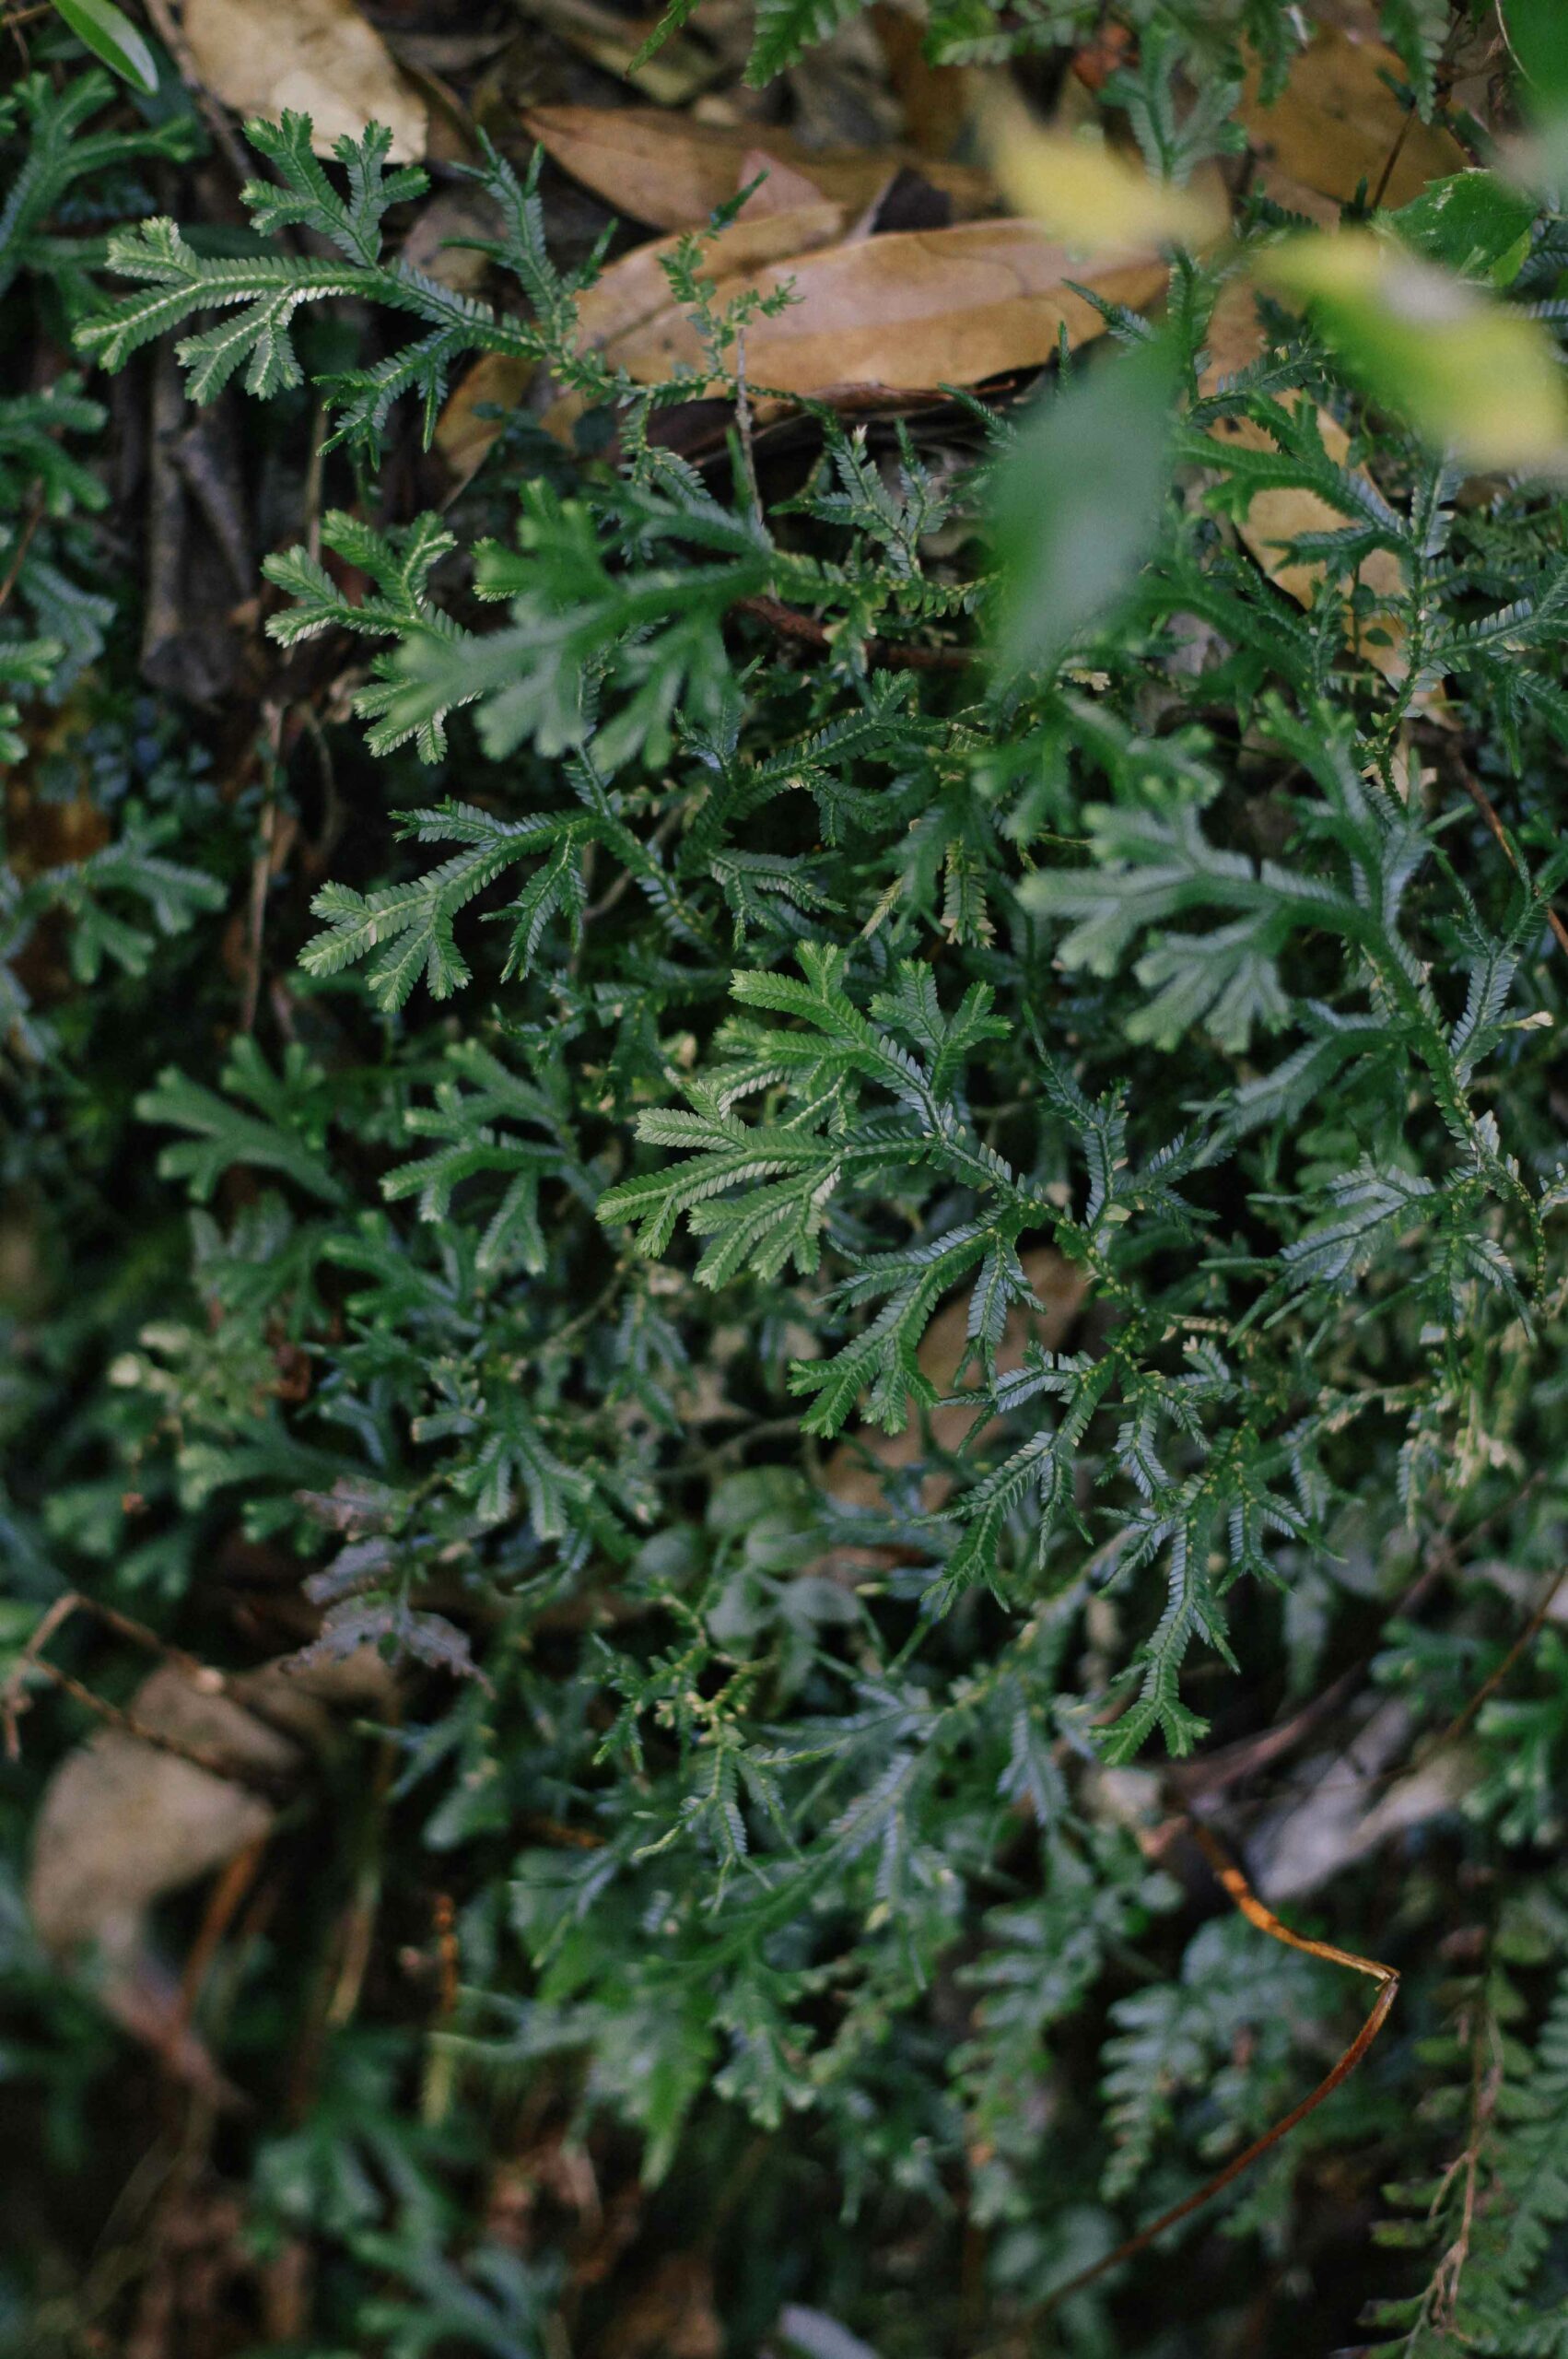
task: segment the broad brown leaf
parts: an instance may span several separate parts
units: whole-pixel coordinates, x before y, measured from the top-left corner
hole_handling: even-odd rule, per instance
[[[467,372],[445,402],[434,439],[459,487],[469,480],[501,431],[505,420],[478,415],[481,408],[513,409],[522,401],[532,374],[532,364],[508,356],[486,354]],[[657,317],[673,299],[661,264],[674,250],[674,237],[638,247],[612,263],[579,302],[579,349],[601,348]],[[827,243],[846,228],[847,213],[844,206],[820,199],[780,212],[749,211],[708,244],[707,270],[726,276],[753,275],[773,263]]]
[[[557,106],[537,108],[523,113],[523,128],[562,167],[623,215],[665,230],[700,227],[770,158],[807,177],[825,197],[856,211],[870,204],[903,164],[914,164],[967,216],[983,212],[995,199],[988,176],[971,168],[923,158],[901,147],[813,149],[774,126],[711,124],[652,110]]]
[[[886,235],[793,255],[761,270],[719,280],[719,309],[754,287],[765,295],[790,282],[795,298],[778,318],[756,320],[745,334],[746,372],[755,387],[787,395],[812,396],[858,385],[919,392],[947,384],[972,385],[1002,374],[1046,366],[1058,353],[1062,333],[1072,348],[1104,334],[1101,313],[1065,283],[1072,278],[1111,301],[1141,309],[1164,292],[1167,266],[1154,255],[1129,255],[1088,263],[1071,259],[1028,223],[1003,220]],[[663,382],[678,366],[701,372],[705,358],[696,331],[685,312],[673,303],[604,346],[605,358],[642,382]],[[562,401],[546,417],[551,430],[565,433],[577,409]],[[694,398],[705,389],[700,373],[693,381]]]

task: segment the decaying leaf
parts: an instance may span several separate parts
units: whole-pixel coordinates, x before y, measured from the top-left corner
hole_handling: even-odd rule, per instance
[[[1409,1748],[1415,1724],[1406,1700],[1395,1697],[1377,1705],[1342,1752],[1304,1765],[1305,1797],[1269,1814],[1256,1829],[1249,1854],[1258,1891],[1274,1903],[1301,1899],[1316,1892],[1389,1839],[1456,1810],[1478,1776],[1473,1754],[1462,1745],[1445,1746],[1421,1766],[1388,1783],[1391,1767]]]
[[[631,85],[661,106],[681,106],[708,88],[725,72],[723,60],[701,41],[680,30],[672,30],[653,48],[649,40],[662,21],[660,12],[640,18],[597,5],[595,0],[525,0],[525,13],[594,65]]]
[[[262,7],[251,0],[185,0],[183,32],[202,80],[236,112],[276,121],[286,110],[310,115],[316,152],[329,155],[337,137],[360,135],[367,122],[377,121],[392,131],[392,158],[405,161],[424,155],[427,130],[427,105],[392,60],[379,34],[349,0],[270,0]]]
[[[85,1964],[106,2011],[132,2035],[158,2048],[171,2070],[200,2085],[216,2086],[211,2061],[183,2019],[177,1983],[150,1943],[146,1919],[157,1902],[215,1872],[269,1832],[276,1816],[275,1801],[302,1772],[309,1750],[330,1731],[329,1702],[387,1706],[393,1677],[374,1649],[362,1648],[351,1660],[292,1672],[274,1664],[225,1681],[165,1663],[140,1684],[126,1708],[131,1723],[232,1769],[228,1776],[119,1726],[104,1728],[65,1757],[52,1776],[37,1821],[26,1899],[41,1943],[64,1965]]]
[[[814,149],[774,126],[711,124],[645,109],[602,110],[573,105],[532,109],[522,117],[523,128],[557,163],[624,216],[666,230],[700,227],[770,159],[807,178],[824,197],[856,212],[872,202],[903,164],[914,164],[966,215],[979,215],[995,200],[989,176],[968,167],[928,159],[895,147],[863,149]]]
[[[1258,163],[1258,183],[1276,201],[1330,226],[1363,186],[1372,198],[1391,207],[1410,202],[1433,178],[1460,170],[1469,160],[1449,132],[1422,122],[1403,106],[1384,75],[1402,84],[1405,73],[1397,55],[1380,42],[1328,25],[1318,28],[1293,65],[1286,87],[1273,106],[1261,104],[1260,70],[1254,65],[1238,111]]]
[[[723,277],[717,284],[720,309],[753,287],[766,296],[789,282],[794,299],[777,318],[756,320],[746,334],[746,368],[755,387],[788,395],[818,395],[841,387],[873,386],[915,390],[978,383],[1004,373],[1042,367],[1057,356],[1062,334],[1073,348],[1105,333],[1101,312],[1064,282],[1074,278],[1110,301],[1140,308],[1164,291],[1167,267],[1155,255],[1122,256],[1110,263],[1076,264],[1028,222],[991,221],[959,224],[946,229],[890,234],[790,256],[764,269]],[[661,381],[679,368],[693,371],[693,397],[708,389],[698,334],[685,312],[673,303],[604,346],[605,356],[640,382]],[[575,411],[563,402],[545,422],[563,432]]]

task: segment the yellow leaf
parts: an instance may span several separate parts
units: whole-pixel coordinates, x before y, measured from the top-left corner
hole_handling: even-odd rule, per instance
[[[981,115],[989,155],[1000,188],[1014,211],[1032,218],[1071,252],[1090,252],[1178,244],[1200,248],[1223,233],[1226,213],[1214,194],[1155,181],[1094,137],[1051,130],[1039,123],[1011,90],[994,90]]]
[[[1555,470],[1568,454],[1568,397],[1556,351],[1541,326],[1469,283],[1411,254],[1391,239],[1369,230],[1293,238],[1259,257],[1255,272],[1262,286],[1308,307],[1321,333],[1369,395],[1405,417],[1422,436],[1477,469]]]

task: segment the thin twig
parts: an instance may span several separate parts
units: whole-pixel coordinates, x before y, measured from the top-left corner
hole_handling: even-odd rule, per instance
[[[230,1858],[210,1895],[200,1928],[182,1969],[177,2021],[180,2031],[189,2031],[218,1946],[251,1889],[266,1851],[269,1837],[263,1832]]]
[[[1307,2118],[1352,2074],[1372,2047],[1397,1997],[1400,1978],[1395,1967],[1294,1932],[1259,1901],[1238,1867],[1232,1863],[1209,1828],[1197,1820],[1188,1824],[1227,1895],[1247,1921],[1272,1938],[1306,1954],[1368,1976],[1380,1985],[1373,2007],[1359,2032],[1317,2086],[1268,2131],[1253,2142],[1199,2189],[1028,2310],[1021,2323],[1026,2325],[1047,2315],[1116,2266],[1138,2254],[1176,2224],[1202,2207]]]
[[[754,515],[760,519],[764,511],[755,465],[753,418],[745,374],[744,329],[740,327],[736,332],[734,375],[737,418],[743,472]]]
[[[84,1601],[77,1591],[68,1590],[54,1600],[45,1612],[12,1667],[0,1696],[0,1719],[4,1726],[6,1756],[13,1763],[20,1758],[19,1717],[27,1708],[25,1689],[28,1672],[39,1665],[43,1647]]]
[[[889,641],[874,637],[865,641],[865,659],[874,668],[955,671],[966,669],[978,660],[978,651],[942,647],[926,647]],[[827,651],[833,647],[830,634],[825,625],[768,595],[748,596],[736,601],[732,611],[747,615],[771,628],[778,636],[818,651]]]
[[[1519,880],[1528,888],[1530,879],[1495,809],[1480,782],[1457,756],[1450,754],[1456,774],[1473,802]],[[1547,921],[1560,947],[1568,954],[1568,924],[1548,902],[1544,907]]]
[[[7,603],[16,586],[31,541],[43,517],[45,504],[41,490],[34,496],[18,532],[17,542],[5,575],[0,581],[0,610]]]
[[[270,700],[263,709],[269,752],[263,805],[260,818],[258,848],[252,863],[250,895],[246,955],[240,1028],[247,1036],[254,1031],[261,991],[266,898],[271,879],[277,812],[277,786],[281,759],[283,707]]]
[[[1457,2172],[1463,2171],[1464,2182],[1459,2222],[1455,2237],[1439,2260],[1426,2301],[1426,2312],[1442,2335],[1452,2332],[1461,2279],[1470,2250],[1475,2218],[1480,2156],[1488,2126],[1494,2113],[1504,2077],[1502,2053],[1490,2015],[1481,2003],[1472,2041],[1471,2106],[1468,2137],[1463,2154],[1445,2170],[1430,2211],[1435,2215]],[[1490,2050],[1490,2060],[1483,2071],[1483,2056]]]
[[[1463,1733],[1492,1694],[1497,1690],[1530,1647],[1545,1623],[1568,1576],[1568,1566],[1555,1575],[1527,1625],[1504,1656],[1416,1764],[1422,1768],[1435,1755]]]
[[[39,1656],[33,1666],[63,1691],[105,1722],[131,1737],[177,1757],[228,1782],[244,1785],[270,1800],[276,1800],[282,1780],[252,1766],[236,1762],[216,1750],[167,1734],[126,1708],[111,1704],[48,1660]]]

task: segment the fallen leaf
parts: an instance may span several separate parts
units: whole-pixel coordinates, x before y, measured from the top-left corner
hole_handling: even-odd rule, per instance
[[[388,1707],[395,1691],[393,1676],[372,1647],[345,1662],[293,1672],[271,1663],[226,1681],[166,1663],[144,1680],[130,1698],[129,1716],[141,1727],[207,1755],[235,1773],[224,1776],[117,1726],[104,1728],[64,1757],[50,1779],[37,1820],[27,1897],[33,1927],[42,1946],[64,1966],[88,1956],[99,2001],[129,2033],[158,2048],[171,2070],[197,2084],[216,2089],[213,2065],[183,2018],[178,1982],[151,1944],[147,1915],[160,1899],[210,1874],[270,1831],[277,1812],[257,1781],[284,1791],[303,1771],[307,1753],[331,1731],[327,1704]]]
[[[1392,207],[1407,204],[1433,178],[1461,170],[1469,160],[1450,134],[1414,116],[1381,77],[1386,71],[1402,84],[1405,72],[1395,53],[1375,41],[1327,25],[1318,29],[1293,63],[1286,87],[1272,107],[1260,103],[1260,67],[1251,65],[1238,115],[1258,163],[1258,184],[1277,201],[1330,226],[1363,182],[1369,195]]]
[[[758,170],[760,156],[802,173],[825,197],[857,211],[871,202],[902,163],[914,163],[967,215],[982,213],[995,199],[989,177],[971,168],[920,158],[901,147],[813,149],[772,126],[715,124],[650,110],[558,106],[532,109],[522,116],[523,128],[560,167],[591,189],[617,212],[669,231],[703,226]]]
[[[790,282],[795,299],[776,318],[755,320],[746,333],[746,373],[754,387],[786,395],[815,395],[857,385],[911,391],[976,383],[1008,372],[1041,367],[1057,356],[1062,333],[1073,348],[1105,333],[1100,311],[1063,282],[1072,277],[1110,301],[1139,308],[1164,293],[1166,264],[1153,255],[1123,256],[1111,263],[1076,264],[1029,223],[1003,220],[879,236],[790,256],[761,270],[719,280],[719,309],[753,288],[766,296]],[[604,346],[605,358],[640,382],[665,382],[678,367],[693,371],[693,398],[706,392],[702,344],[687,314],[673,304]],[[564,433],[576,411],[564,401],[545,419],[552,430]]]
[[[274,1810],[252,1785],[216,1774],[116,1728],[104,1729],[67,1756],[51,1779],[37,1823],[28,1900],[35,1929],[47,1948],[64,1954],[88,1942],[119,1953],[139,1933],[142,1916],[157,1898],[208,1873],[271,1825]],[[142,1683],[130,1700],[131,1717],[163,1736],[201,1747],[242,1770],[282,1781],[298,1766],[298,1748],[225,1694],[205,1691],[181,1669],[165,1665]]]
[[[481,408],[515,409],[524,398],[532,374],[532,364],[508,356],[486,354],[465,374],[444,404],[434,440],[459,488],[469,480],[504,428],[504,417],[479,416]],[[678,242],[673,237],[638,247],[611,264],[579,302],[579,349],[601,348],[654,318],[673,301],[661,264]],[[827,243],[843,230],[847,217],[844,206],[817,198],[782,212],[743,210],[740,219],[714,238],[708,249],[708,271],[726,276],[756,272],[776,261]],[[580,411],[580,403],[564,413],[566,424]]]
[[[869,18],[886,64],[910,142],[922,158],[942,159],[951,154],[965,130],[973,109],[973,70],[965,67],[931,65],[925,53],[925,28],[920,18],[888,0],[874,0]]]
[[[1306,1800],[1281,1807],[1259,1823],[1247,1848],[1255,1889],[1271,1906],[1305,1898],[1390,1839],[1455,1812],[1477,1779],[1476,1757],[1470,1748],[1451,1744],[1390,1785],[1385,1783],[1391,1767],[1408,1747],[1415,1726],[1408,1705],[1398,1697],[1381,1703],[1357,1730],[1341,1754],[1303,1763],[1297,1782],[1307,1787]]]
[[[474,241],[498,239],[505,227],[496,204],[482,192],[468,185],[439,191],[425,206],[401,247],[400,261],[460,294],[477,295],[489,265],[489,258]]]
[[[252,0],[185,0],[183,33],[204,84],[235,112],[277,120],[285,109],[310,115],[315,152],[330,155],[333,142],[345,134],[357,137],[371,120],[392,129],[392,158],[407,161],[425,154],[427,130],[427,106],[397,67],[379,35],[349,0],[271,0],[263,7]]]
[[[452,495],[470,480],[504,428],[505,418],[480,414],[491,408],[510,412],[521,403],[533,373],[532,362],[502,354],[485,354],[464,374],[443,404],[433,440],[452,477]]]

